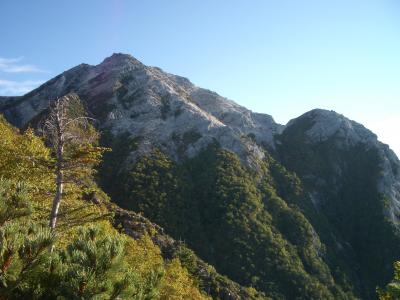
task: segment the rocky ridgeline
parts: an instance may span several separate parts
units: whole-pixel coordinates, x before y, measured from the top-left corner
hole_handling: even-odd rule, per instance
[[[335,139],[335,148],[344,149],[360,144],[368,148],[377,149],[380,157],[382,170],[378,186],[380,191],[392,200],[387,213],[395,223],[400,212],[400,162],[387,145],[380,143],[375,135],[363,126],[332,111],[320,110],[313,110],[291,121],[285,126],[275,123],[272,117],[266,114],[255,113],[211,91],[197,87],[185,78],[167,73],[156,67],[148,67],[129,55],[123,54],[114,54],[95,66],[81,64],[55,77],[36,89],[21,97],[0,97],[0,110],[12,124],[22,128],[45,111],[51,101],[70,92],[76,92],[86,104],[88,110],[99,122],[101,129],[110,131],[114,136],[126,134],[137,142],[138,146],[128,159],[132,160],[155,147],[160,148],[176,160],[194,156],[212,142],[217,142],[223,147],[236,153],[249,165],[264,157],[264,148],[274,151],[276,144],[276,137],[298,125],[305,119],[310,121],[306,129],[307,143],[316,144],[321,143],[331,138]]]
[[[158,147],[167,152],[176,159],[193,156],[210,143],[217,140],[223,147],[239,154],[243,158],[251,162],[252,158],[263,158],[263,151],[254,141],[273,147],[273,135],[280,132],[283,127],[275,122],[269,115],[255,113],[213,92],[197,87],[185,78],[166,73],[158,68],[145,66],[130,55],[114,54],[95,67],[82,64],[63,73],[31,92],[21,97],[0,101],[1,109],[7,118],[16,126],[23,127],[48,107],[49,102],[69,92],[76,92],[86,104],[90,113],[100,121],[100,126],[116,135],[128,132],[132,138],[141,138],[138,154],[146,152],[153,147]]]
[[[377,152],[379,158],[381,171],[377,185],[379,192],[390,199],[390,204],[387,208],[386,214],[395,225],[399,224],[400,208],[400,161],[392,150],[386,145],[380,142],[375,134],[362,125],[343,116],[333,111],[316,109],[306,113],[301,116],[290,121],[286,126],[283,134],[295,128],[303,133],[305,137],[304,143],[312,145],[317,145],[329,141],[331,141],[335,151],[340,150],[346,151],[355,147],[360,146],[367,150],[372,150]],[[337,162],[335,174],[339,178],[343,172],[340,166],[341,162]]]

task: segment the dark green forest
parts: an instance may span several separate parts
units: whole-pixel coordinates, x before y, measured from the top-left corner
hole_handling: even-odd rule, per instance
[[[308,149],[293,136],[280,136],[283,142],[279,153],[266,154],[266,158],[258,163],[257,170],[247,168],[235,154],[220,148],[218,144],[211,145],[197,156],[177,164],[159,149],[139,159],[131,169],[121,172],[119,159],[135,148],[135,139],[128,142],[123,136],[105,140],[107,146],[119,149],[118,153],[107,153],[99,174],[105,190],[124,208],[139,212],[161,226],[176,239],[182,240],[202,258],[223,274],[245,286],[251,286],[275,299],[335,299],[376,298],[376,286],[382,286],[389,281],[393,273],[392,264],[398,257],[399,237],[394,227],[384,219],[383,208],[386,200],[380,196],[374,186],[379,172],[377,155],[360,147],[341,153],[330,151],[332,145],[321,145],[319,149]],[[320,189],[327,200],[316,210],[307,191],[312,189],[312,181],[302,180],[295,174],[304,175],[309,170],[318,170],[316,175],[327,179],[328,184]],[[348,173],[343,176],[343,185],[337,190],[330,185],[328,174],[335,174],[327,162],[342,161]],[[124,141],[126,153],[118,146]],[[301,158],[302,153],[312,153],[308,156]],[[291,170],[285,168],[280,162],[284,162]],[[291,146],[285,139],[298,146]]]
[[[305,123],[279,136],[278,150],[265,149],[265,157],[250,168],[235,154],[222,148],[216,141],[195,156],[176,162],[158,147],[140,157],[128,168],[125,163],[127,157],[138,149],[139,138],[131,139],[128,134],[115,136],[110,132],[94,133],[94,127],[85,128],[100,140],[68,146],[65,158],[71,167],[64,171],[76,180],[66,181],[56,228],[49,228],[48,223],[56,186],[57,158],[46,138],[37,136],[31,128],[20,132],[1,118],[0,127],[0,299],[341,299],[399,299],[399,267],[397,263],[400,243],[398,231],[385,217],[384,210],[388,200],[377,192],[376,183],[380,171],[378,154],[357,144],[350,150],[337,151],[334,139],[315,145],[308,143],[301,127],[311,126]],[[318,201],[314,200],[311,191],[318,193]],[[342,173],[337,177],[338,164]]]

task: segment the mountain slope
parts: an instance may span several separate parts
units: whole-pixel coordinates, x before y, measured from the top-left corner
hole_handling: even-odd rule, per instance
[[[399,225],[400,162],[388,146],[379,142],[374,134],[363,126],[332,111],[313,110],[289,122],[282,134],[276,137],[279,156],[282,163],[301,178],[315,210],[334,230],[324,236],[324,243],[332,245],[331,249],[339,253],[347,252],[353,254],[351,260],[357,262],[357,274],[369,298],[374,295],[373,286],[385,284],[392,275],[392,262],[399,258],[400,244]],[[322,238],[323,233],[319,232]]]
[[[95,67],[82,64],[63,73],[26,95],[4,103],[0,109],[12,124],[21,128],[48,107],[49,102],[71,91],[76,92],[85,102],[89,111],[99,120],[103,129],[110,129],[114,135],[128,132],[130,136],[144,138],[139,147],[139,152],[145,152],[156,145],[177,159],[184,155],[189,157],[194,155],[216,138],[224,147],[238,153],[243,157],[248,157],[249,153],[258,158],[263,155],[259,147],[249,139],[245,140],[246,134],[253,133],[258,141],[272,146],[274,133],[280,132],[282,126],[275,123],[271,116],[254,113],[212,92],[197,87],[184,78],[166,73],[157,68],[145,66],[131,56],[122,54],[114,54]]]
[[[375,287],[389,281],[393,261],[399,259],[400,162],[388,146],[379,142],[374,134],[362,126],[334,112],[322,110],[313,110],[291,121],[285,126],[275,123],[270,115],[255,113],[213,92],[197,87],[185,78],[163,72],[160,68],[145,66],[130,55],[115,54],[95,66],[82,64],[59,75],[35,90],[21,97],[0,97],[0,110],[11,123],[19,127],[38,126],[51,101],[71,91],[78,93],[92,116],[98,120],[97,125],[102,132],[102,145],[112,148],[113,152],[106,154],[98,176],[99,182],[116,204],[141,213],[160,225],[176,239],[183,239],[201,258],[215,266],[218,271],[246,286],[252,286],[274,298],[327,299],[375,298]]]
[[[56,233],[48,228],[48,222],[54,190],[54,176],[50,151],[39,137],[29,130],[22,134],[0,117],[0,259],[1,272],[0,299],[57,299],[61,298],[76,299],[110,298],[127,299],[209,299],[268,299],[254,290],[247,289],[218,274],[213,268],[201,260],[181,242],[173,240],[158,226],[136,213],[124,211],[109,201],[107,195],[87,176],[84,185],[77,186],[75,182],[65,182],[65,193],[61,204]],[[74,262],[68,263],[65,255],[73,256]],[[49,252],[49,238],[53,241],[52,252]],[[120,282],[126,276],[128,281]]]

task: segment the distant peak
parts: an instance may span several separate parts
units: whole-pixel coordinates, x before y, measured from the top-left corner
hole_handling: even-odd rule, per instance
[[[300,118],[307,117],[315,118],[316,117],[328,117],[326,116],[337,118],[344,118],[344,116],[332,110],[329,110],[317,108],[309,111],[303,114]]]
[[[112,59],[134,59],[134,57],[132,55],[123,53],[114,53],[109,57],[107,58]]]
[[[109,64],[113,65],[128,64],[142,65],[142,63],[131,55],[130,54],[118,53],[113,53],[112,55],[104,59],[104,61],[100,64]]]
[[[286,125],[286,129],[296,127],[302,124],[307,124],[308,120],[312,122],[306,130],[308,136],[312,138],[315,141],[322,141],[334,136],[349,140],[354,143],[359,142],[375,142],[377,138],[376,135],[362,125],[349,119],[342,115],[332,110],[318,109],[313,109],[297,118],[293,119]]]
[[[318,109],[313,109],[289,121],[286,126],[288,127],[302,120],[308,119],[309,120],[321,120],[323,121],[328,119],[332,120],[333,119],[342,119],[345,117],[332,110],[329,110],[317,108]]]

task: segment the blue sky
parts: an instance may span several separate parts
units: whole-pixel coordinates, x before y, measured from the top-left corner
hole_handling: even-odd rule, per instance
[[[97,64],[114,52],[130,53],[145,64],[158,66],[169,72],[187,77],[197,85],[211,89],[255,111],[271,114],[278,122],[283,123],[313,108],[332,109],[362,123],[378,134],[379,138],[400,154],[400,61],[400,0],[281,0],[215,1],[173,0],[119,1],[101,0],[37,1],[0,0],[0,95],[22,94],[63,71],[82,62]]]

